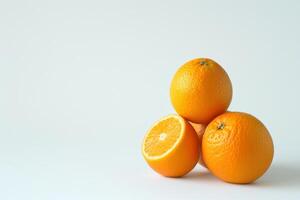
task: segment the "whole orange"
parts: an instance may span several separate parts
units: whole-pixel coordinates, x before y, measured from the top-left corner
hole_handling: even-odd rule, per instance
[[[207,124],[215,117],[225,112],[230,104],[232,97],[232,84],[226,72],[219,64],[212,60],[207,58],[197,58],[186,63],[178,69],[173,78],[171,83],[170,92],[171,101],[176,112],[188,120],[197,123]]]
[[[254,181],[265,173],[265,172],[269,167],[272,161],[274,152],[272,139],[267,129],[262,122],[250,114],[238,112],[227,112],[215,118],[207,127],[203,136],[202,147],[203,159],[209,170],[217,177],[227,182],[234,183],[249,183]]]

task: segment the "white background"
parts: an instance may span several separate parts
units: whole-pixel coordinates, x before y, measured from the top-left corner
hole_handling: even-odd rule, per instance
[[[157,1],[150,1],[56,0],[50,1],[0,0],[0,200],[28,200],[127,199],[205,199],[209,198],[232,199],[300,199],[299,116],[300,54],[300,5],[299,1]],[[272,166],[267,173],[254,184],[246,185],[232,185],[218,180],[199,166],[185,178],[172,179],[159,176],[148,167],[141,156],[141,144],[144,134],[154,121],[167,114],[174,113],[169,100],[169,86],[172,76],[181,64],[196,57],[209,57],[214,59],[226,69],[233,83],[234,95],[230,110],[249,112],[263,121],[271,133],[275,144],[275,155]]]

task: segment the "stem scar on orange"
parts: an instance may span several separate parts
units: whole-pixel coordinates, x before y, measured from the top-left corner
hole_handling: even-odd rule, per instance
[[[151,168],[160,174],[164,176],[171,177],[178,177],[183,176],[193,169],[197,163],[199,158],[200,146],[198,137],[195,131],[191,125],[186,120],[181,117],[177,115],[168,115],[157,122],[153,125],[147,133],[144,139],[142,147],[142,152],[145,159]]]
[[[197,58],[186,63],[177,70],[171,82],[170,92],[170,96],[172,104],[177,113],[188,120],[195,123],[208,124],[212,119],[226,111],[230,104],[232,97],[232,85],[229,77],[225,70],[216,62],[208,58]]]

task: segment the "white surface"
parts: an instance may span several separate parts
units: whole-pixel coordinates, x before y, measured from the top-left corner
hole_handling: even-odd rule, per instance
[[[71,1],[67,0],[53,1],[12,1],[0,1],[0,187],[0,199],[7,200],[17,199],[30,200],[125,199],[208,199],[212,197],[223,199],[300,199],[299,121],[300,83],[299,34],[300,3],[296,1],[250,1],[246,2],[234,1],[157,1]],[[169,101],[169,83],[176,69],[186,61],[196,57],[210,57],[218,61],[230,75],[234,89],[234,95],[230,110],[246,111],[260,118],[271,132],[275,145],[274,161],[268,173],[252,185],[232,185],[220,181],[198,168],[186,177],[181,179],[163,178],[151,171],[142,159],[140,148],[144,134],[154,121],[165,115],[174,112]]]

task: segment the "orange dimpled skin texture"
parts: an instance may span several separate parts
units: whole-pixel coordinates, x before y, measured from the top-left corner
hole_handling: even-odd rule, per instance
[[[219,64],[212,60],[207,58],[199,58],[190,61],[181,66],[175,74],[171,83],[170,93],[171,101],[176,112],[188,120],[192,122],[206,124],[210,122],[216,116],[225,112],[230,104],[232,97],[232,86],[229,77],[223,68]]]
[[[234,183],[249,183],[254,181],[265,173],[265,172],[269,167],[272,161],[274,152],[272,139],[268,131],[262,122],[250,114],[238,112],[227,112],[215,118],[207,127],[203,136],[202,145],[203,158],[209,170],[217,177],[227,182]]]
[[[164,176],[171,177],[179,177],[183,176],[193,169],[197,162],[199,158],[200,151],[200,147],[198,137],[195,131],[192,127],[186,120],[181,117],[177,115],[168,115],[157,122],[153,125],[147,133],[144,139],[142,147],[142,152],[145,159],[151,168],[160,174]]]

